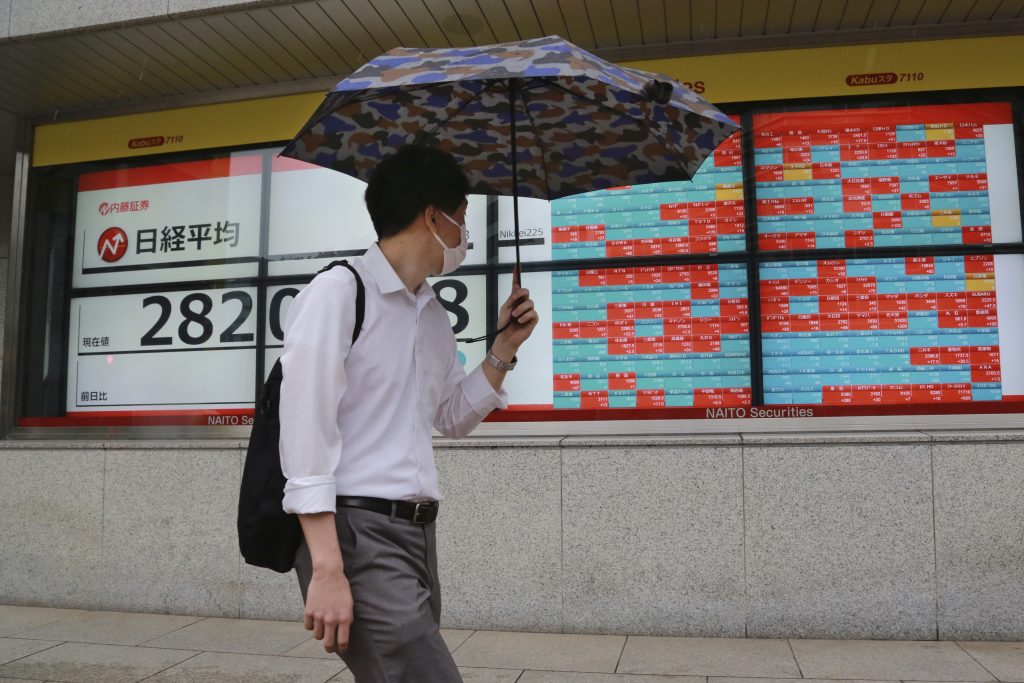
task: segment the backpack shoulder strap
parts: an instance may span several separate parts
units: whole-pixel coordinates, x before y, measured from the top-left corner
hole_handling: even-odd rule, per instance
[[[332,262],[320,270],[317,274],[325,272],[337,266],[343,266],[349,270],[354,276],[356,285],[356,301],[355,322],[352,337],[352,345],[358,339],[364,319],[365,307],[365,290],[364,285],[360,276],[356,269],[346,260],[338,260]]]

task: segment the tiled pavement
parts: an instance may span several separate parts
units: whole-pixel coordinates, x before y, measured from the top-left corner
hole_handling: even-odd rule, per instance
[[[1001,681],[1024,683],[1024,642],[811,640],[597,636],[447,630],[443,634],[467,683],[794,683],[798,681],[877,681],[962,682]],[[157,683],[316,683],[353,680],[339,659],[326,653],[298,623],[7,606],[0,606],[0,683],[55,681],[66,683],[126,683],[145,680]]]

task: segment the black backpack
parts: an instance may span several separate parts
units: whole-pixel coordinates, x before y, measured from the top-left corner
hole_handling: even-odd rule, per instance
[[[246,455],[240,490],[237,523],[240,549],[246,563],[284,573],[290,571],[302,539],[302,530],[297,516],[283,511],[282,504],[286,480],[281,469],[279,446],[280,430],[279,409],[282,367],[279,359],[273,367],[256,404],[254,420]],[[346,267],[353,273],[357,287],[355,324],[352,336],[353,345],[358,338],[364,317],[365,297],[363,282],[354,268],[347,261],[335,261],[320,271],[320,273],[339,265]]]

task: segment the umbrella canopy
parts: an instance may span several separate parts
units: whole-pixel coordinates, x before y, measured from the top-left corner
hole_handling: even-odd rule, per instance
[[[336,86],[282,155],[331,168],[366,181],[379,161],[407,143],[433,144],[452,154],[466,171],[473,193],[554,199],[572,194],[623,185],[689,179],[719,143],[738,129],[738,125],[698,95],[666,77],[609,63],[554,35],[544,38],[481,47],[433,49],[396,48],[368,62]]]

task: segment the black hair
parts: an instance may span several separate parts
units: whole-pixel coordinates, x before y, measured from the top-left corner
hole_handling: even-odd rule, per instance
[[[379,163],[373,171],[364,195],[366,206],[379,239],[396,235],[408,227],[425,208],[433,206],[447,213],[454,213],[465,199],[469,189],[469,183],[462,169],[452,155],[435,147],[420,145],[406,145]]]

